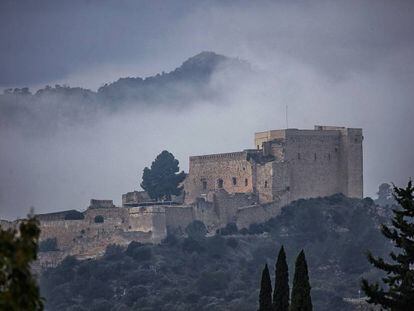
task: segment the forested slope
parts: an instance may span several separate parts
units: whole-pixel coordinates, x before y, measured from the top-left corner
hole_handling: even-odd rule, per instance
[[[379,233],[378,225],[388,220],[388,210],[375,205],[371,199],[349,199],[339,194],[331,197],[296,201],[284,208],[281,215],[263,224],[252,225],[249,230],[235,231],[232,225],[214,236],[205,238],[195,230],[190,231],[190,237],[169,236],[162,245],[144,245],[132,242],[126,251],[116,246],[109,247],[104,257],[97,260],[78,261],[69,257],[57,267],[46,271],[41,278],[41,286],[48,310],[236,310],[257,310],[260,272],[266,262],[273,268],[279,247],[283,244],[286,250],[292,281],[294,260],[301,248],[305,250],[309,267],[313,301],[316,310],[352,310],[352,306],[342,301],[343,297],[358,297],[360,277],[378,277],[377,272],[372,270],[365,257],[366,249],[382,255],[388,252],[390,246]]]

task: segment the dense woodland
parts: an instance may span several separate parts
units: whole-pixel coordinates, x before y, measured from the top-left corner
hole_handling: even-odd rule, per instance
[[[273,270],[279,248],[284,244],[289,269],[290,283],[293,278],[294,259],[301,249],[305,250],[309,271],[312,300],[315,310],[353,310],[352,306],[341,298],[358,298],[361,278],[377,279],[382,275],[367,262],[366,253],[368,249],[378,255],[386,255],[391,246],[379,231],[379,223],[389,222],[390,208],[377,205],[370,199],[349,199],[339,194],[331,197],[296,201],[284,208],[280,215],[262,224],[255,224],[239,231],[231,224],[213,236],[205,237],[205,228],[199,223],[194,223],[187,229],[187,236],[168,236],[161,245],[145,245],[133,242],[125,249],[118,246],[109,246],[102,259],[79,261],[71,257],[66,258],[58,267],[47,270],[41,277],[41,293],[46,299],[46,310],[243,310],[257,310],[261,271],[266,262]]]

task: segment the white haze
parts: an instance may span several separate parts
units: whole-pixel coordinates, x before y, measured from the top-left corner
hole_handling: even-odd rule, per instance
[[[121,194],[139,188],[141,172],[164,149],[171,151],[180,160],[181,168],[187,171],[189,155],[235,151],[253,147],[253,136],[256,131],[286,127],[285,108],[288,104],[289,127],[311,128],[316,124],[362,127],[364,132],[364,177],[365,195],[374,196],[379,184],[383,182],[393,182],[402,186],[414,172],[413,121],[414,112],[413,97],[414,67],[410,56],[413,51],[412,41],[405,40],[405,34],[413,30],[404,12],[413,12],[411,8],[397,10],[380,2],[376,6],[337,5],[321,2],[317,4],[291,5],[284,3],[250,6],[244,3],[242,7],[217,5],[194,10],[176,24],[167,40],[152,42],[157,58],[147,59],[145,67],[138,59],[131,59],[131,66],[147,72],[154,72],[165,66],[167,71],[186,58],[204,50],[211,50],[230,56],[238,56],[252,63],[261,73],[251,77],[241,77],[236,81],[228,81],[223,73],[216,73],[211,82],[223,91],[220,101],[211,103],[203,102],[194,103],[187,109],[166,109],[146,110],[130,108],[114,113],[103,113],[91,118],[90,123],[65,123],[44,132],[30,134],[24,127],[4,129],[0,134],[0,218],[23,217],[33,205],[37,213],[86,208],[91,198],[112,199],[120,205]],[[109,74],[103,74],[106,70],[83,69],[77,68],[67,76],[58,80],[77,85],[95,87],[114,78],[117,68],[121,75],[138,75],[115,64],[102,63],[102,68],[116,68]],[[45,124],[52,121],[50,115],[43,120]]]

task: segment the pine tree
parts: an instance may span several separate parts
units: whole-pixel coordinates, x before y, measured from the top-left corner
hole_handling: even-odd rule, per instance
[[[264,268],[262,273],[261,284],[259,300],[259,311],[272,311],[272,288],[270,276],[267,264],[266,264]]]
[[[286,256],[283,245],[279,252],[275,268],[275,284],[273,296],[273,311],[289,311],[289,281],[288,266],[286,260]]]
[[[150,168],[146,167],[143,172],[141,187],[147,192],[151,199],[158,200],[162,199],[171,200],[172,195],[180,195],[182,191],[182,187],[179,186],[181,182],[185,179],[185,174],[182,170],[179,174],[179,162],[169,151],[163,150],[152,163]]]
[[[21,222],[19,228],[19,232],[15,229],[9,229],[5,230],[0,227],[0,310],[20,311],[21,310],[43,310],[43,300],[40,296],[39,288],[31,269],[31,265],[37,258],[38,241],[40,233],[39,224],[35,218],[31,217]]]
[[[393,210],[392,226],[382,225],[380,230],[384,236],[392,241],[395,247],[400,250],[397,255],[394,251],[390,253],[391,263],[386,262],[383,258],[376,258],[369,252],[368,259],[373,266],[381,270],[385,271],[387,275],[383,278],[383,282],[387,285],[385,290],[377,283],[371,284],[366,280],[362,280],[362,289],[368,297],[368,303],[381,305],[382,307],[393,311],[412,310],[414,303],[414,272],[413,268],[414,262],[414,201],[413,194],[414,190],[411,179],[406,188],[398,188],[394,186],[394,198],[397,202],[400,208]]]
[[[292,290],[291,302],[290,311],[310,311],[313,309],[310,292],[311,288],[309,281],[308,270],[307,264],[305,256],[303,249],[298,256],[296,260],[295,267],[295,271]]]

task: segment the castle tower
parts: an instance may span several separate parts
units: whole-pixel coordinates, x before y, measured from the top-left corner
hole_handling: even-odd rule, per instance
[[[272,154],[277,162],[273,166],[273,172],[277,172],[278,167],[284,168],[283,178],[274,176],[273,181],[274,187],[278,188],[278,192],[273,195],[279,197],[285,188],[285,200],[292,201],[297,199],[331,195],[335,193],[342,193],[349,197],[363,198],[363,180],[362,129],[328,126],[315,126],[314,130],[302,130],[296,129],[274,130],[256,133],[254,142],[256,149]]]

